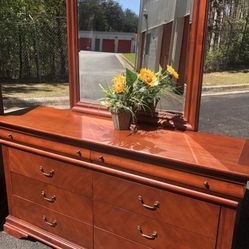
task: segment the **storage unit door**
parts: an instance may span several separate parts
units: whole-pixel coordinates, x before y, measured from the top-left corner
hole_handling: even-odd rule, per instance
[[[130,53],[131,51],[131,40],[119,40],[118,43],[118,52],[121,53]]]
[[[90,38],[80,38],[80,50],[91,50],[92,39]]]
[[[115,50],[115,41],[112,39],[103,39],[103,52],[114,52]]]

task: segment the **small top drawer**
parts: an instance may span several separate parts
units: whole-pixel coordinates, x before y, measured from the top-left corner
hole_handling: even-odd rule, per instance
[[[71,165],[67,163],[38,155],[28,152],[8,147],[8,163],[10,171],[25,176],[59,187],[74,193],[81,194],[91,198],[92,196],[92,172],[88,170],[78,166]]]
[[[107,203],[120,208],[128,210],[139,215],[146,216],[164,223],[177,226],[189,231],[215,239],[217,234],[218,223],[220,211],[220,206],[185,196],[173,193],[156,188],[151,187],[133,182],[115,177],[99,173],[94,173],[93,184],[94,188],[94,200],[100,202]]]
[[[36,148],[40,148],[55,152],[64,155],[64,154],[82,160],[82,159],[88,161],[90,160],[90,152],[91,151],[86,148],[77,147],[72,145],[70,145],[63,143],[63,144],[58,142],[39,137],[35,136],[33,136],[23,133],[21,133],[14,131],[6,129],[0,129],[0,138],[1,138],[8,141],[15,142],[28,145]]]
[[[200,189],[206,191],[214,192],[228,196],[240,198],[244,198],[244,185],[217,179],[196,174],[186,172],[171,168],[166,165],[156,165],[140,161],[139,158],[136,160],[100,152],[92,151],[91,154],[91,161],[104,165],[109,166],[119,167],[129,170],[141,173],[147,175],[151,177],[155,177],[180,184],[181,185],[185,185]]]

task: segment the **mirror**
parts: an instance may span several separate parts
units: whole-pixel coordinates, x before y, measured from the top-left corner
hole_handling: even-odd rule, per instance
[[[193,0],[94,0],[77,0],[78,26],[78,47],[79,81],[80,101],[88,103],[99,104],[99,100],[104,97],[103,92],[99,85],[106,86],[111,86],[113,77],[120,73],[124,73],[126,68],[138,71],[145,67],[157,72],[160,64],[164,70],[169,64],[179,73],[180,77],[175,83],[174,91],[170,92],[161,92],[160,101],[157,106],[159,111],[170,110],[183,113],[185,100],[188,51],[192,18]]]
[[[98,84],[112,84],[111,80],[118,72],[123,72],[126,66],[138,71],[143,67],[148,67],[156,71],[161,64],[164,69],[167,64],[171,65],[180,73],[180,79],[175,82],[175,90],[169,96],[162,92],[161,100],[157,107],[159,111],[155,114],[159,124],[170,122],[170,128],[194,130],[198,130],[199,110],[203,70],[204,46],[206,27],[208,0],[99,0],[66,0],[67,6],[67,26],[70,93],[70,105],[73,111],[81,112],[111,118],[110,114],[105,107],[100,105],[99,99],[104,96]],[[143,121],[149,122],[149,118]],[[110,57],[115,58],[114,62]]]
[[[205,58],[203,84],[201,112],[200,119],[200,130],[207,132],[232,136],[249,138],[249,131],[248,127],[249,117],[249,65],[249,0],[240,0],[236,1],[228,0],[226,1],[209,1],[207,39],[205,51],[206,55]]]

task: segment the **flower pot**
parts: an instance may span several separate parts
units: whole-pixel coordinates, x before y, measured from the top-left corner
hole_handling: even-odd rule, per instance
[[[118,112],[112,112],[112,117],[114,128],[114,129],[119,130],[128,130],[130,129],[131,121],[131,113],[126,111],[120,111]]]

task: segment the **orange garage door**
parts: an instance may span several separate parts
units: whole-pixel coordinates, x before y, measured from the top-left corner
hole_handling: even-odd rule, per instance
[[[131,51],[131,40],[119,40],[118,45],[118,52],[121,53],[130,53]]]
[[[115,50],[115,41],[112,39],[103,39],[103,52],[114,52]]]
[[[91,50],[91,45],[92,41],[91,38],[80,38],[80,50]]]

